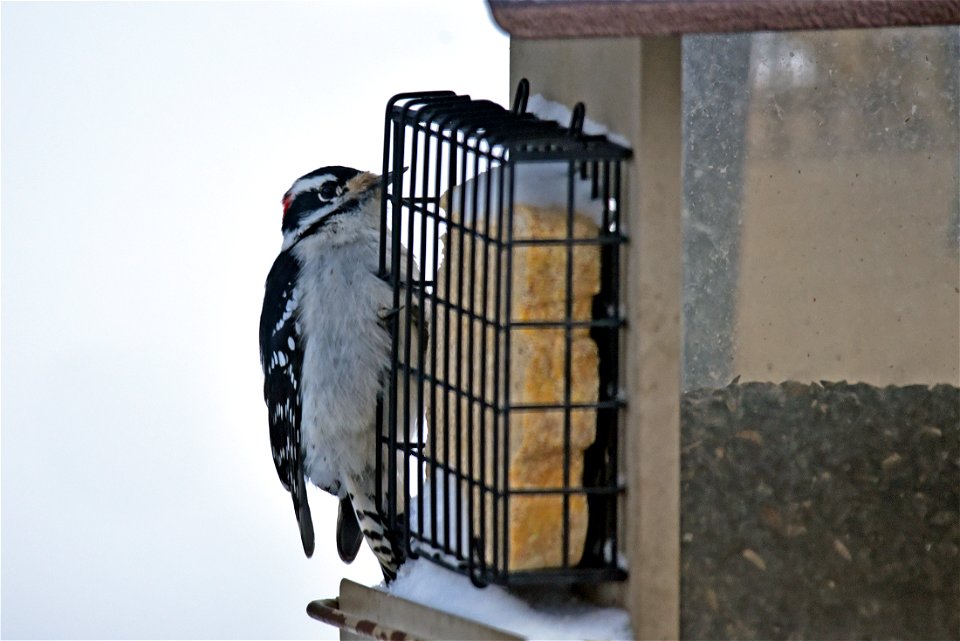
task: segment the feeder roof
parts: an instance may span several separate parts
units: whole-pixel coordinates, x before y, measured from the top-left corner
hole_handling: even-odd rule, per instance
[[[487,0],[495,22],[512,37],[533,39],[595,37],[655,36],[725,32],[840,29],[946,25],[960,23],[960,0]]]

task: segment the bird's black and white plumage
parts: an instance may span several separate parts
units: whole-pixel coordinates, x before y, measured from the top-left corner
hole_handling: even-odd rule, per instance
[[[306,479],[341,499],[337,530],[338,552],[347,563],[356,556],[363,535],[378,558],[387,579],[393,579],[402,557],[382,523],[375,497],[376,401],[389,368],[390,336],[385,319],[391,315],[392,291],[387,282],[378,277],[381,179],[376,175],[344,167],[324,167],[299,178],[283,196],[283,246],[268,275],[260,327],[260,347],[273,457],[279,478],[292,497],[305,553],[310,557],[314,549],[313,526],[305,489]]]

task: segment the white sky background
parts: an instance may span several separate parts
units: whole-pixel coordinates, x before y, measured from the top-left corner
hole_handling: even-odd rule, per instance
[[[305,616],[309,600],[335,595],[342,575],[372,584],[381,578],[367,547],[353,567],[340,564],[333,541],[336,500],[316,490],[311,494],[318,550],[310,561],[303,554],[290,499],[276,477],[270,454],[256,333],[265,278],[280,243],[281,195],[297,176],[329,163],[379,169],[385,101],[399,91],[446,88],[508,104],[508,39],[492,24],[482,0],[434,2],[63,4],[2,4],[2,506],[2,637],[83,638],[337,638],[336,631]]]

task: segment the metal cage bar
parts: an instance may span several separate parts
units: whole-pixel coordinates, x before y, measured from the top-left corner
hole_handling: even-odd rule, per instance
[[[617,564],[618,500],[625,491],[617,476],[618,423],[625,404],[618,387],[619,337],[625,326],[619,298],[620,253],[627,240],[620,227],[621,165],[631,152],[601,136],[582,135],[584,108],[578,104],[569,128],[525,113],[529,84],[521,83],[512,109],[444,91],[401,94],[389,100],[385,113],[383,171],[386,176],[381,209],[380,276],[391,285],[395,310],[387,323],[393,338],[384,394],[378,401],[377,499],[389,531],[409,557],[421,555],[468,576],[478,585],[622,580],[626,574]],[[548,239],[515,236],[517,170],[547,162],[560,162],[565,168],[565,232]],[[562,337],[562,394],[555,403],[511,398],[511,365],[513,342],[518,333],[559,332]],[[562,432],[561,482],[538,487],[511,485],[511,432],[524,416],[553,417]],[[561,505],[557,542],[561,547],[557,566],[533,569],[511,568],[511,503],[540,497]],[[562,283],[562,318],[515,318],[515,253],[531,248],[552,248],[565,258],[556,268]],[[597,399],[574,398],[572,345],[585,331],[597,345]],[[574,292],[578,276],[575,256],[584,251],[599,253],[599,290],[592,298],[589,318],[574,317]],[[603,205],[597,235],[585,237],[576,233],[578,184],[589,184],[589,198]],[[572,428],[585,412],[596,416],[594,441],[583,454],[582,476],[573,475]],[[574,499],[585,503],[589,521],[579,564],[572,558],[571,513]],[[412,320],[417,315],[429,324],[427,345]]]

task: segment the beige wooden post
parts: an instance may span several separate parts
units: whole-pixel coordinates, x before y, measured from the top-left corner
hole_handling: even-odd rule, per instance
[[[532,92],[571,106],[578,101],[586,102],[587,116],[630,138],[635,154],[626,177],[626,231],[629,236],[623,294],[627,307],[626,365],[624,387],[629,401],[624,423],[624,466],[628,487],[625,515],[630,578],[624,601],[632,616],[634,634],[640,639],[676,639],[679,635],[679,519],[680,428],[679,423],[681,275],[681,54],[680,37],[532,40],[514,38],[511,43],[511,86],[524,76],[530,80]]]
[[[627,385],[629,396],[625,435],[626,469],[628,477],[628,536],[631,576],[628,600],[636,636],[642,639],[679,639],[680,595],[680,430],[679,426],[682,262],[681,225],[681,56],[680,37],[641,39],[639,126],[635,146],[636,182],[628,215],[630,240],[627,281],[628,328]]]

